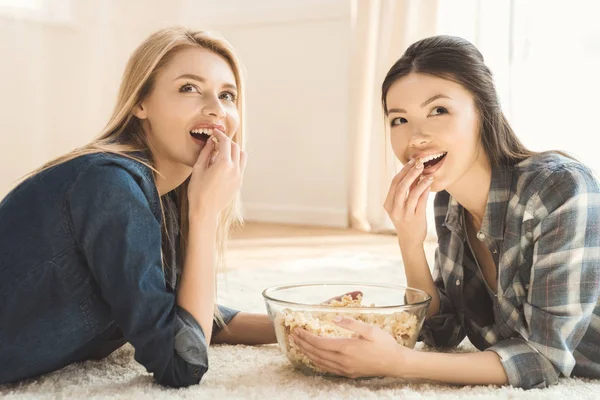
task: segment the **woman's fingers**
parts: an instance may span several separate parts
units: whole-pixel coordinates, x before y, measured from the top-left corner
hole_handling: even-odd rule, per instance
[[[353,292],[348,292],[342,295],[336,296],[329,299],[322,304],[328,304],[333,302],[334,301],[341,301],[344,296],[350,296],[352,300],[356,300],[360,294],[361,297],[364,294],[360,291],[351,291]]]
[[[204,147],[200,152],[199,156],[194,166],[194,167],[204,169],[208,167],[209,165],[209,160],[213,154],[214,149],[215,145],[213,141],[209,139]]]
[[[387,211],[393,207],[396,195],[396,191],[397,187],[401,180],[405,178],[407,174],[411,171],[416,161],[413,159],[403,166],[402,170],[393,178],[389,189],[388,194],[384,203],[384,207]]]
[[[396,193],[394,200],[394,208],[399,207],[403,207],[407,199],[409,192],[410,188],[418,177],[423,171],[424,165],[420,160],[415,163],[415,165],[409,172],[404,179],[399,182],[397,186]]]
[[[341,369],[342,367],[339,363],[340,357],[341,359],[341,354],[337,352],[329,350],[317,348],[312,344],[297,335],[294,335],[293,338],[294,343],[298,346],[298,348],[312,360],[322,363],[326,362],[336,367]]]
[[[422,194],[429,188],[433,181],[433,177],[422,177],[418,181],[414,187],[410,191],[406,200],[405,207],[407,213],[415,214],[418,204],[421,199]]]
[[[227,160],[231,160],[232,147],[231,140],[228,136],[224,133],[217,129],[213,129],[213,136],[209,140],[217,140],[216,149],[218,150],[220,159],[221,157]]]
[[[240,163],[240,158],[241,158],[240,154],[241,150],[239,144],[233,141],[231,141],[231,159],[234,164],[234,165],[239,167]]]
[[[427,202],[429,194],[431,191],[431,184],[429,184],[423,192],[419,198],[418,202],[417,203],[415,214],[420,216],[423,215],[423,217],[426,213]]]

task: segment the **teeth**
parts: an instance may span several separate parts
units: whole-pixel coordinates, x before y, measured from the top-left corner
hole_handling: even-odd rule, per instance
[[[420,159],[421,162],[424,163],[441,157],[445,155],[446,153],[447,152],[443,152],[441,153],[440,153],[428,156],[425,157]]]
[[[202,133],[209,135],[213,135],[213,129],[211,128],[200,128],[190,131],[193,133],[201,134]]]

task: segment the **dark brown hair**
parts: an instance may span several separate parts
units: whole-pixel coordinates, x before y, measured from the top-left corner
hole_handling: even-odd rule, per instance
[[[482,144],[492,166],[505,165],[512,165],[537,153],[526,148],[517,137],[503,114],[491,71],[484,63],[484,58],[477,48],[467,40],[457,37],[441,35],[421,40],[411,45],[402,56],[391,68],[387,74],[382,85],[382,102],[385,114],[387,114],[387,94],[392,84],[399,79],[412,73],[419,73],[435,76],[456,82],[470,92],[474,99],[476,109],[480,118],[480,132]]]

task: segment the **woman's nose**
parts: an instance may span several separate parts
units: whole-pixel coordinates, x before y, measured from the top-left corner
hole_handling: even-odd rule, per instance
[[[420,131],[415,131],[412,135],[410,139],[410,147],[418,147],[425,146],[430,141],[429,138]]]
[[[206,100],[203,106],[202,111],[204,115],[208,116],[212,116],[220,118],[225,118],[226,114],[225,110],[218,98],[214,98],[205,98]]]

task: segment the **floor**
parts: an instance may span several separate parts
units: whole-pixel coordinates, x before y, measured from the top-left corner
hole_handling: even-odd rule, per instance
[[[274,224],[249,222],[243,227],[233,233],[229,243],[227,255],[227,269],[253,267],[273,264],[283,259],[319,257],[334,253],[352,251],[382,254],[397,255],[399,251],[396,236],[389,234],[372,234],[350,229],[340,229],[317,227],[281,225]]]

